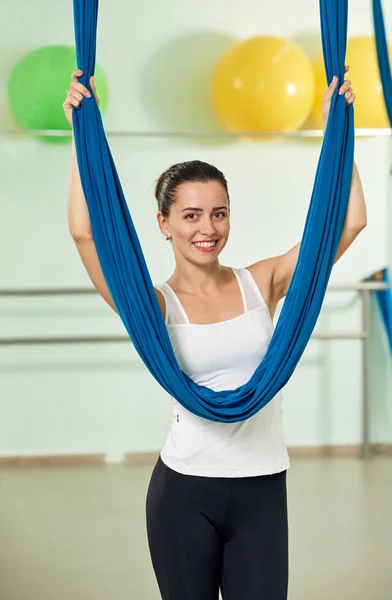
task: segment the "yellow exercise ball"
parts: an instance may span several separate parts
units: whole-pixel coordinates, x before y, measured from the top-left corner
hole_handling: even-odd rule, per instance
[[[238,132],[262,131],[267,132],[287,132],[296,130],[307,120],[314,101],[315,85],[314,73],[310,59],[296,44],[278,37],[266,36],[256,36],[236,44],[224,54],[218,63],[212,80],[212,99],[215,110],[220,120],[229,131]]]
[[[364,36],[348,38],[346,57],[346,65],[351,66],[345,78],[352,80],[352,87],[356,96],[354,107],[355,123],[355,128],[377,128],[390,127],[384,101],[382,86],[379,71],[374,37]],[[321,110],[322,99],[327,87],[323,58],[319,57],[314,65],[316,81],[316,89],[315,100],[311,115],[312,121],[316,127],[322,127]],[[389,54],[392,59],[392,48],[389,46]]]

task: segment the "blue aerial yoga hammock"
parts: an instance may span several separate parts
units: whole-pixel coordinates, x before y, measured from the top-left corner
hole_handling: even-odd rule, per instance
[[[352,107],[347,108],[344,97],[334,93],[327,127],[302,240],[298,261],[286,299],[265,357],[249,381],[237,389],[217,392],[197,384],[182,372],[176,360],[132,220],[125,199],[105,135],[99,110],[94,98],[82,103],[81,109],[72,113],[77,156],[82,183],[89,211],[93,235],[102,269],[117,310],[138,353],[150,371],[164,389],[192,413],[213,421],[234,422],[247,419],[264,407],[288,381],[305,349],[320,312],[344,223],[352,178],[354,143],[353,112]],[[320,0],[322,39],[328,82],[336,74],[343,83],[347,33],[348,0]],[[84,72],[80,80],[91,91],[89,82],[95,66],[98,0],[74,0],[75,33],[78,68]]]
[[[384,21],[381,0],[373,0],[373,14],[377,52],[380,75],[382,82],[385,103],[391,127],[392,127],[392,81]],[[385,281],[389,287],[384,291],[377,291],[376,293],[381,313],[388,337],[391,354],[392,354],[392,286],[387,269],[384,269],[372,276],[373,279]]]
[[[373,0],[373,15],[378,62],[380,75],[382,83],[385,103],[390,123],[392,128],[392,82],[388,51],[383,14],[381,0]]]
[[[385,282],[388,286],[386,290],[380,290],[376,291],[376,295],[381,315],[385,328],[390,350],[392,357],[392,283],[389,276],[388,269],[385,268],[372,274],[370,277],[365,279],[365,281]]]

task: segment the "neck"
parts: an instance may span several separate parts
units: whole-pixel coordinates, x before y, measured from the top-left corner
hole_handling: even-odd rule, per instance
[[[201,266],[181,259],[176,261],[176,267],[174,272],[169,281],[170,285],[177,290],[193,294],[209,294],[215,289],[231,275],[231,270],[227,267],[220,265],[218,258],[211,264]]]

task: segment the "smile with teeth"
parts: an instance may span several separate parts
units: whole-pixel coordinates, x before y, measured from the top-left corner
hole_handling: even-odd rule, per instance
[[[203,242],[193,242],[192,244],[199,250],[204,252],[208,252],[212,251],[215,247],[217,243],[217,240],[213,241]]]

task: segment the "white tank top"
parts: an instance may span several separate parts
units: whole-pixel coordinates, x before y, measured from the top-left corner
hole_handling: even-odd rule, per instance
[[[248,381],[264,357],[273,332],[273,327],[268,308],[253,278],[247,269],[233,269],[240,288],[245,312],[237,318],[211,324],[191,324],[178,298],[167,282],[159,288],[166,301],[166,324],[175,355],[182,370],[196,383],[217,391],[237,388]],[[289,459],[282,431],[281,396],[279,392],[263,409],[247,420],[235,423],[214,422],[194,415],[173,399],[173,417],[172,426],[161,454],[162,461],[172,469],[183,474],[214,477],[243,477],[277,473],[289,468]]]

